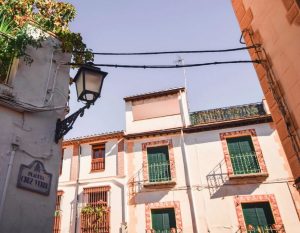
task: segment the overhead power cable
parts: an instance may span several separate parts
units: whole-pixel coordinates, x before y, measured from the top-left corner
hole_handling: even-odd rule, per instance
[[[125,68],[130,68],[153,69],[171,69],[175,68],[192,67],[196,67],[214,65],[228,64],[245,63],[261,63],[261,61],[259,60],[240,60],[236,61],[219,61],[203,63],[192,64],[178,65],[134,65],[114,64],[92,64],[90,65],[101,67],[106,67]],[[85,64],[71,63],[69,63],[65,65],[80,66],[84,65]]]
[[[152,52],[133,52],[121,53],[103,52],[92,52],[92,54],[97,55],[103,55],[122,56],[141,55],[153,55],[172,54],[184,54],[203,53],[212,53],[231,52],[235,51],[253,49],[259,47],[259,45],[251,45],[253,46],[234,48],[229,49],[213,50],[200,50],[182,51],[170,51]],[[78,51],[74,51],[74,53],[86,53],[84,52]]]

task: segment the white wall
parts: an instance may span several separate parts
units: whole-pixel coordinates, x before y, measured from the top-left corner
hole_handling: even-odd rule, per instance
[[[133,143],[133,154],[128,165],[128,180],[132,177],[139,177],[140,185],[133,197],[129,202],[129,229],[132,232],[140,232],[145,231],[146,227],[145,212],[145,206],[149,203],[176,201],[180,201],[180,206],[184,232],[194,232],[192,217],[194,213],[198,232],[214,232],[218,233],[227,232],[236,232],[239,227],[236,209],[234,203],[234,197],[238,195],[265,195],[274,194],[276,199],[286,232],[296,233],[300,226],[299,222],[287,182],[291,180],[291,174],[281,145],[279,141],[277,133],[274,129],[272,123],[259,124],[216,130],[201,132],[184,134],[186,157],[191,180],[191,187],[187,182],[187,171],[184,167],[184,161],[183,145],[180,135],[150,137],[139,139],[132,139],[129,143]],[[268,171],[268,177],[262,179],[256,178],[249,179],[249,178],[229,180],[227,173],[227,169],[224,159],[224,154],[220,138],[220,133],[225,132],[238,131],[248,129],[255,129]],[[144,182],[142,172],[139,172],[143,164],[142,143],[164,140],[170,139],[173,141],[176,170],[176,185],[173,187],[159,187],[159,186],[148,188],[143,187]],[[192,209],[192,203],[194,203],[194,212]],[[188,190],[192,190],[191,195]]]
[[[140,120],[134,120],[132,110],[132,101],[125,102],[125,108],[126,128],[126,132],[127,134],[151,131],[167,129],[182,127],[184,125],[190,125],[189,120],[188,109],[186,99],[186,94],[184,91],[180,91],[177,96],[178,106],[179,104],[180,113],[172,115],[168,115],[159,117]],[[162,108],[163,106],[158,105],[157,108]],[[170,99],[175,98],[173,94],[170,98]],[[147,104],[147,98],[144,103]],[[164,98],[168,98],[167,96]]]
[[[1,127],[0,144],[0,155],[1,159],[0,172],[0,196],[3,204],[0,208],[0,226],[1,232],[15,232],[22,233],[41,232],[50,233],[53,225],[53,215],[55,207],[56,192],[58,177],[61,150],[60,145],[54,142],[54,136],[57,118],[64,118],[66,104],[68,95],[69,73],[69,66],[59,66],[59,63],[66,63],[70,61],[70,56],[62,53],[55,48],[59,42],[49,37],[48,40],[42,43],[43,47],[39,49],[28,48],[27,53],[31,55],[34,61],[31,65],[26,65],[23,59],[19,61],[15,76],[10,81],[10,86],[5,87],[14,95],[9,97],[4,93],[0,91],[0,123]],[[28,165],[35,159],[43,163],[47,171],[52,174],[51,190],[49,196],[45,196],[37,193],[17,188],[17,179],[21,164]],[[8,161],[13,157],[13,163],[11,167],[11,174],[8,173]],[[14,156],[13,149],[12,144],[16,144]],[[7,180],[7,186],[5,186],[5,180]]]
[[[187,186],[182,149],[181,144],[181,138],[180,133],[176,135],[168,136],[161,136],[132,140],[133,144],[133,157],[127,158],[130,159],[128,167],[128,176],[129,182],[132,177],[135,177],[136,182],[140,182],[140,188],[136,187],[136,192],[133,196],[129,205],[129,213],[133,211],[135,215],[129,214],[129,231],[136,232],[144,232],[146,228],[145,217],[145,207],[147,203],[166,202],[180,202],[180,209],[182,218],[183,232],[193,232],[193,229],[191,213],[191,203],[188,195],[189,189]],[[148,187],[146,188],[142,186],[145,184],[142,171],[143,163],[142,144],[150,142],[160,141],[163,140],[171,140],[173,145],[174,159],[175,159],[176,185],[167,187],[165,186]]]
[[[102,178],[105,177],[117,176],[117,167],[118,145],[118,141],[116,140],[110,140],[105,143],[105,170],[100,172],[91,172],[92,149],[92,146],[88,144],[82,144],[81,147],[82,148],[81,155],[80,178],[81,180],[88,179]]]
[[[296,233],[300,229],[300,225],[287,182],[292,178],[287,162],[276,132],[270,123],[261,124],[239,127],[195,133],[185,134],[185,140],[189,161],[189,168],[191,173],[193,189],[198,217],[197,218],[200,228],[200,232],[204,232],[208,230],[211,232],[236,232],[239,228],[234,201],[234,197],[238,195],[257,195],[274,194],[276,199],[286,232],[291,232]],[[223,132],[228,132],[255,128],[268,172],[268,177],[264,179],[249,178],[230,180],[227,175],[227,168],[224,162],[224,154],[219,134]]]
[[[78,184],[78,190],[79,200],[77,203],[78,207],[77,232],[80,232],[80,211],[83,205],[82,201],[84,188],[94,187],[109,186],[111,187],[109,194],[109,204],[111,208],[110,221],[111,232],[119,232],[121,225],[121,223],[126,221],[126,198],[126,180],[117,176],[118,162],[117,164],[118,150],[118,139],[110,139],[105,141],[105,170],[100,172],[91,172],[92,149],[92,145],[87,143],[80,144],[81,149],[80,158],[80,173],[77,185],[76,180],[71,181],[70,176],[72,167],[73,145],[65,146],[64,153],[63,171],[60,177],[58,189],[64,191],[61,204],[62,214],[62,219],[61,232],[64,233],[75,232],[75,218],[74,209],[76,205],[76,187]],[[104,141],[93,141],[92,144],[103,143]],[[76,165],[73,169],[77,169]]]

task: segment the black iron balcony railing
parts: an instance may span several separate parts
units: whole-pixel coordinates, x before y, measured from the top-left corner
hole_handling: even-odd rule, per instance
[[[206,110],[191,113],[190,116],[191,124],[194,125],[213,123],[218,122],[234,120],[262,116],[267,115],[264,108],[263,103],[254,103],[252,104],[251,104],[221,108]]]
[[[146,230],[146,233],[183,233],[182,229],[176,228],[172,228],[168,229],[160,230],[150,229]]]
[[[260,173],[261,171],[257,157],[256,153],[254,152],[250,152],[248,153],[230,154],[231,161],[233,168],[234,173],[235,175],[239,174],[243,174]]]

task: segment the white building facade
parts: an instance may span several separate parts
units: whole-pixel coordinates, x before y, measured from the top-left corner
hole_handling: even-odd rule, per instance
[[[54,232],[119,232],[120,228],[125,227],[126,203],[125,190],[126,186],[126,182],[124,170],[124,143],[123,132],[114,132],[108,134],[78,139],[72,139],[64,142],[63,147],[64,153],[58,191],[57,208],[58,212],[55,218]],[[99,207],[104,208],[102,212],[98,214],[94,207]]]
[[[184,87],[139,95],[124,98],[126,109],[126,131],[68,140],[64,142],[64,153],[62,173],[59,184],[60,206],[61,212],[58,232],[104,232],[157,233],[185,232],[189,233],[212,232],[286,232],[296,233],[300,228],[300,224],[291,194],[294,190],[291,172],[267,107],[264,103],[260,103],[189,113]],[[96,206],[102,210],[97,216]],[[76,231],[72,222],[76,224]]]

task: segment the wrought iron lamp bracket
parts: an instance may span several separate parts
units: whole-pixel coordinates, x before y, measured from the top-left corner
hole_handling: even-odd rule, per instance
[[[90,104],[86,104],[86,105],[78,110],[68,117],[63,120],[58,119],[56,123],[55,137],[55,141],[57,144],[59,140],[70,131],[73,127],[73,125],[78,117],[78,116],[82,117],[84,114],[85,109],[88,109],[90,106]]]

